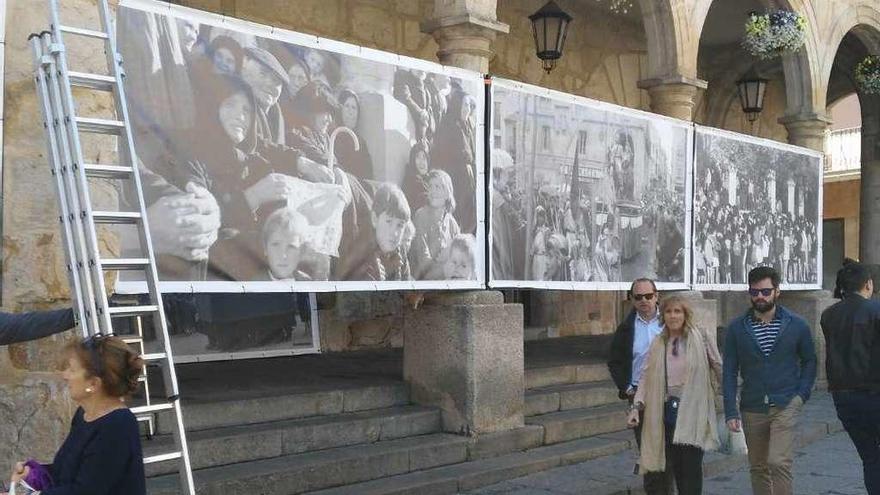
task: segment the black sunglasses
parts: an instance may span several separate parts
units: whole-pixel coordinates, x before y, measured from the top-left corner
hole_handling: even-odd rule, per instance
[[[769,297],[775,289],[773,288],[764,288],[758,289],[750,287],[748,291],[751,297],[755,297],[760,294],[765,297]]]
[[[101,343],[107,336],[99,332],[88,337],[82,341],[82,346],[91,353],[91,354],[96,376],[100,378],[103,376],[103,365],[99,349]]]
[[[649,301],[653,299],[655,295],[655,293],[651,292],[653,293],[639,294],[633,294],[633,298],[637,301],[640,301],[644,299]]]

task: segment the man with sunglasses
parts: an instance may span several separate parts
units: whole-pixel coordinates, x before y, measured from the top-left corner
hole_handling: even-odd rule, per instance
[[[773,267],[761,266],[753,269],[748,273],[749,293],[752,307],[742,316],[735,319],[727,326],[724,347],[723,380],[724,409],[728,427],[731,431],[744,430],[749,457],[752,489],[756,495],[792,495],[792,465],[795,428],[801,407],[809,398],[815,381],[817,361],[811,330],[804,320],[778,304],[780,276]],[[737,407],[738,376],[742,376],[739,411]]]
[[[72,328],[76,325],[72,308],[60,310],[22,313],[18,314],[0,312],[0,345],[6,345],[43,338]]]
[[[620,399],[629,401],[631,407],[639,381],[646,363],[648,350],[653,339],[660,334],[662,327],[658,310],[658,294],[654,280],[647,278],[639,278],[632,283],[628,294],[634,308],[616,330],[611,344],[610,355],[607,365],[613,380],[618,389]],[[665,472],[646,473],[644,480],[644,485],[646,493],[654,493],[666,486]],[[637,443],[641,447],[642,414],[640,411],[640,421],[634,432]]]

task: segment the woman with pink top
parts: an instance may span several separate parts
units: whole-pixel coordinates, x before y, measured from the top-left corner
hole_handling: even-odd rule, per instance
[[[694,325],[692,309],[684,298],[675,295],[664,298],[660,308],[663,330],[654,340],[649,349],[646,366],[640,380],[628,419],[629,427],[635,427],[642,423],[642,436],[639,468],[646,473],[665,473],[656,494],[667,494],[674,480],[680,495],[694,495],[702,493],[702,462],[704,452],[718,449],[719,441],[716,423],[715,397],[722,370],[720,354],[715,341]]]

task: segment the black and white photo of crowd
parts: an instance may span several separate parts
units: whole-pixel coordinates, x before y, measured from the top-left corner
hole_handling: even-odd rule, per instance
[[[477,154],[477,124],[482,122],[483,90],[479,76],[469,80],[255,36],[245,32],[130,8],[120,8],[118,20],[119,43],[127,76],[126,88],[154,247],[162,281],[380,281],[477,280],[477,177],[483,161]]]
[[[491,166],[492,207],[491,226],[492,254],[492,277],[496,284],[506,281],[567,282],[593,284],[616,283],[647,276],[662,282],[684,283],[686,270],[686,184],[689,142],[687,126],[603,107],[599,108],[532,94],[518,88],[513,88],[493,82],[492,109],[493,145]]]
[[[696,135],[693,268],[695,284],[719,285],[747,283],[747,274],[751,268],[763,265],[772,266],[780,273],[782,284],[818,284],[819,235],[818,230],[821,159],[816,156],[699,128]]]

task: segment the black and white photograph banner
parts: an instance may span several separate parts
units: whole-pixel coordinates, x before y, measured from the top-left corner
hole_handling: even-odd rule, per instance
[[[693,280],[695,288],[705,290],[746,287],[748,270],[756,266],[771,265],[779,271],[783,287],[790,289],[821,289],[822,170],[823,154],[807,149],[730,132],[697,126],[696,137],[693,257]]]
[[[689,208],[693,126],[689,123],[511,81],[494,79],[490,98],[491,204],[489,241],[491,265],[490,285],[494,287],[523,287],[572,290],[627,289],[633,279],[643,277],[655,278],[662,289],[686,288],[689,281],[690,214]]]
[[[125,62],[127,99],[162,289],[177,292],[255,292],[481,288],[485,284],[484,165],[485,86],[481,74],[150,0],[121,0],[117,21],[118,45]],[[121,292],[144,290],[145,284],[123,279],[116,288]],[[123,248],[137,241],[122,235]]]

